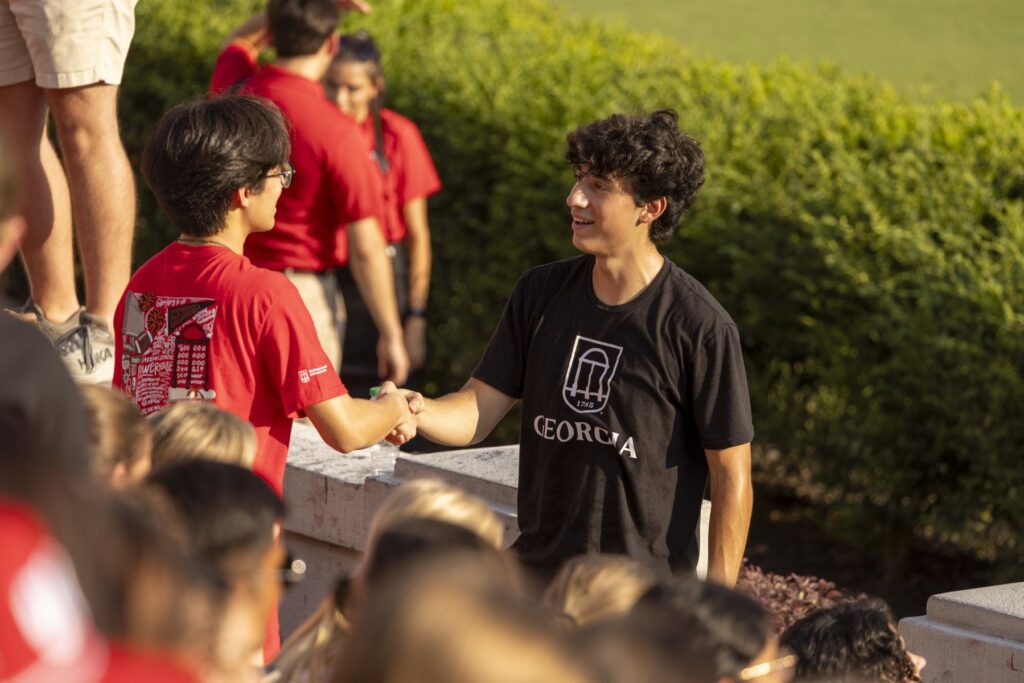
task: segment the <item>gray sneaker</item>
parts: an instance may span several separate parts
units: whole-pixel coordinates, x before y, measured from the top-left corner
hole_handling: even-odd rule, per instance
[[[63,322],[55,323],[48,320],[35,302],[30,299],[21,307],[10,311],[13,315],[29,322],[34,322],[53,344],[73,379],[81,384],[111,384],[114,370],[114,339],[105,322],[81,309]]]

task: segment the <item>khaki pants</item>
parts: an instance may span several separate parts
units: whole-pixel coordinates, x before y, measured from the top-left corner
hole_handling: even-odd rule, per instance
[[[345,308],[332,271],[323,272],[303,271],[285,269],[284,273],[297,289],[311,316],[321,346],[337,371],[340,367],[342,358],[341,335],[345,319]]]

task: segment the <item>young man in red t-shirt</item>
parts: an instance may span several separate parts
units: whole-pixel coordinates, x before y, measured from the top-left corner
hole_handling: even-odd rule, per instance
[[[356,280],[381,337],[376,347],[377,375],[404,384],[409,366],[386,247],[378,220],[383,212],[379,177],[365,154],[358,127],[324,98],[321,82],[337,46],[336,28],[340,12],[337,0],[270,0],[265,13],[248,20],[231,34],[217,60],[211,80],[211,93],[234,91],[262,96],[277,104],[290,124],[293,150],[291,159],[297,171],[294,187],[281,199],[274,232],[255,236],[246,245],[245,253],[256,265],[284,272],[298,288],[314,319],[319,336],[333,363],[339,363],[341,354],[336,313],[338,296],[332,269],[339,265],[334,248],[338,239],[346,239]],[[258,50],[272,42],[277,55],[273,63],[258,67]],[[339,234],[338,225],[345,226],[345,235]]]
[[[374,402],[352,399],[317,341],[312,322],[296,290],[283,275],[254,266],[242,253],[247,237],[274,229],[277,200],[295,172],[287,160],[290,150],[287,126],[280,112],[268,101],[249,97],[229,96],[177,105],[160,120],[142,155],[142,171],[162,207],[182,233],[180,238],[151,259],[134,274],[115,316],[117,369],[114,382],[148,415],[177,400],[207,400],[249,421],[255,429],[258,447],[253,469],[281,492],[292,419],[306,414],[328,444],[343,452],[367,446],[389,435],[399,444],[414,434],[413,419],[391,383],[385,383],[382,397]]]

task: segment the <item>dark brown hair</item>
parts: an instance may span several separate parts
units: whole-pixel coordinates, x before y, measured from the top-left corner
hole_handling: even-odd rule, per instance
[[[337,0],[270,0],[267,7],[268,25],[276,53],[281,57],[300,57],[315,54],[334,31],[340,18],[340,11]]]
[[[142,173],[164,211],[183,233],[200,237],[210,236],[222,231],[234,191],[244,186],[261,192],[267,174],[287,160],[290,153],[290,139],[287,123],[275,105],[268,100],[249,96],[224,95],[209,100],[201,99],[177,105],[166,113],[157,124],[142,153],[141,166]]]

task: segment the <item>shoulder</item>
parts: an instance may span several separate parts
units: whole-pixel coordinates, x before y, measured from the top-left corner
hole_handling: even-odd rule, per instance
[[[671,299],[674,320],[688,330],[691,337],[715,337],[728,327],[735,327],[735,323],[728,312],[703,284],[672,261],[668,261],[669,272],[665,284],[663,294]]]
[[[591,265],[592,257],[582,254],[534,267],[523,273],[520,281],[545,283],[560,282],[577,277],[589,271]]]
[[[399,137],[403,137],[411,135],[420,136],[419,127],[410,119],[390,109],[384,108],[380,111],[382,125],[389,131]]]

